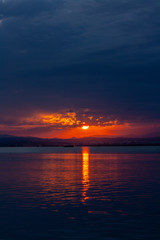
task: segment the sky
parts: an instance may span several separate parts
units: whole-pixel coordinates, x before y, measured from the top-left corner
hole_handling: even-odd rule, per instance
[[[160,2],[156,0],[57,0],[0,0],[0,130],[0,134],[8,134],[20,136],[53,137],[63,138],[93,136],[141,136],[160,132],[160,28]],[[90,127],[85,130],[81,128],[85,125]]]

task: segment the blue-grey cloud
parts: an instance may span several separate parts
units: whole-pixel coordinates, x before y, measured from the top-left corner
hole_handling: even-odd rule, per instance
[[[98,1],[92,0],[6,0],[0,2],[0,49],[1,63],[0,67],[1,95],[0,108],[2,114],[12,114],[16,111],[19,115],[38,110],[44,109],[50,111],[57,111],[68,107],[73,109],[86,107],[100,111],[109,116],[113,115],[117,116],[121,119],[138,119],[159,120],[160,116],[158,112],[160,105],[160,98],[159,94],[160,86],[159,81],[160,75],[159,71],[160,53],[160,34],[159,29],[160,19],[159,15],[160,5],[159,1],[141,0],[142,1],[134,0],[102,0]]]

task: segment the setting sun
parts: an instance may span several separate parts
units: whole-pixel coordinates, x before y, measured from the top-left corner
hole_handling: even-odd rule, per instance
[[[87,130],[89,127],[90,126],[82,126],[82,129]]]

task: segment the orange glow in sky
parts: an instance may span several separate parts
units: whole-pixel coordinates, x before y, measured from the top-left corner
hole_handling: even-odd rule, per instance
[[[92,113],[85,112],[73,112],[61,111],[63,112],[43,113],[35,113],[29,116],[16,119],[13,118],[13,124],[8,123],[4,124],[0,124],[0,131],[6,134],[21,136],[30,136],[46,138],[62,138],[66,139],[76,137],[74,138],[95,137],[110,137],[131,136],[134,134],[135,136],[139,136],[150,133],[155,132],[155,129],[159,130],[160,126],[160,122],[155,122],[154,126],[152,123],[142,122],[121,122],[116,119],[110,119],[104,116]],[[8,120],[5,121],[8,122]]]

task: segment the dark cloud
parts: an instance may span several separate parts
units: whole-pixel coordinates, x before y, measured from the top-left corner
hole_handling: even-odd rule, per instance
[[[0,75],[1,86],[0,93],[0,104],[1,116],[6,115],[12,117],[15,112],[17,116],[28,115],[36,111],[59,111],[67,108],[71,108],[75,110],[81,108],[88,108],[101,113],[107,117],[113,116],[123,121],[140,121],[144,120],[153,121],[160,121],[160,114],[158,110],[160,106],[159,83],[160,74],[159,70],[160,66],[160,34],[159,30],[160,20],[159,13],[160,9],[160,5],[159,1],[139,0],[99,0],[101,1],[89,0],[4,0],[0,2],[0,52],[1,56]]]

